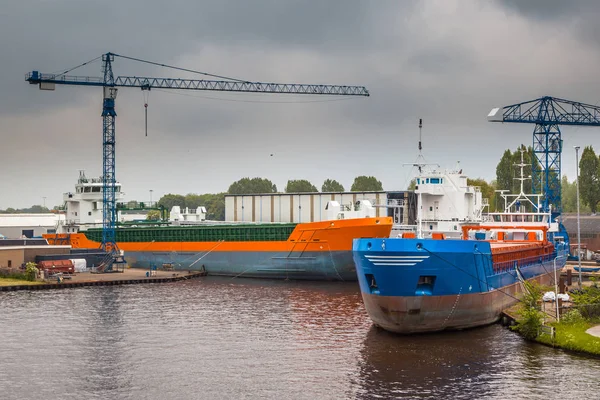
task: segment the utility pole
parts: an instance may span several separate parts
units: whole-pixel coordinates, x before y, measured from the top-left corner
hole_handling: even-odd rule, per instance
[[[574,146],[576,153],[576,191],[577,197],[576,195],[577,203],[577,253],[578,265],[579,269],[578,274],[579,281],[578,284],[580,290],[582,287],[582,278],[581,263],[580,240],[580,210],[579,187],[579,163],[578,152],[581,146]]]
[[[153,190],[151,189],[149,190],[150,198],[149,206],[152,207],[152,194]]]

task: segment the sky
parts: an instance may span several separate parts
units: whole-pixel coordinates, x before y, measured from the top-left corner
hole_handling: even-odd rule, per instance
[[[591,104],[600,104],[598,69],[600,62],[600,2],[593,0],[570,1],[554,0],[493,0],[385,1],[332,0],[317,2],[294,0],[215,1],[189,0],[124,0],[117,2],[78,0],[4,0],[0,15],[0,209],[29,207],[34,204],[61,205],[63,192],[73,191],[80,169],[89,177],[102,175],[102,95],[101,88],[58,86],[55,91],[41,91],[23,80],[27,71],[62,72],[109,52],[193,70],[252,81],[366,86],[371,97],[342,97],[151,90],[148,96],[148,137],[144,125],[144,94],[137,88],[120,88],[116,102],[116,170],[127,200],[158,200],[163,194],[212,193],[226,191],[231,183],[243,177],[265,177],[283,190],[288,179],[307,179],[319,188],[325,179],[336,179],[348,189],[357,175],[373,175],[382,181],[385,190],[404,190],[415,172],[410,166],[418,157],[418,119],[423,118],[422,142],[424,159],[450,169],[459,163],[464,173],[473,178],[494,179],[496,166],[505,150],[532,143],[533,126],[525,124],[502,124],[486,122],[490,109],[550,95]],[[562,173],[575,179],[575,146],[591,145],[600,152],[600,128],[563,127]],[[200,79],[204,76],[116,58],[113,74]],[[101,63],[96,61],[71,72],[76,75],[101,77]]]

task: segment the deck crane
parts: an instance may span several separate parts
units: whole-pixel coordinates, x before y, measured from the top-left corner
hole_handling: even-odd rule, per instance
[[[546,96],[537,99],[494,109],[488,115],[488,122],[503,122],[535,124],[533,135],[533,153],[537,162],[532,162],[532,186],[534,194],[538,187],[542,189],[542,207],[544,212],[551,212],[553,217],[559,216],[562,210],[561,203],[561,163],[562,141],[559,125],[592,126],[600,126],[600,106],[586,104],[554,97]]]
[[[152,62],[109,52],[69,70],[59,74],[47,74],[36,71],[26,74],[25,80],[31,84],[38,84],[41,90],[54,90],[56,85],[95,86],[103,88],[103,108],[102,112],[103,128],[103,223],[102,246],[104,251],[114,254],[117,250],[116,237],[117,213],[115,195],[115,122],[116,116],[115,103],[118,87],[130,87],[148,90],[155,88],[164,89],[194,90],[232,92],[319,95],[370,96],[368,90],[362,86],[268,83],[246,81]],[[112,66],[116,57],[153,65],[200,74],[222,80],[177,79],[135,76],[114,76]],[[102,69],[103,77],[77,76],[67,75],[70,71],[102,58]]]

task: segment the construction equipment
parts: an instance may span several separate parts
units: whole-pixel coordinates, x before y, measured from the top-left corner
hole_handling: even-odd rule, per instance
[[[253,82],[200,72],[120,55],[110,52],[59,74],[47,74],[34,71],[26,75],[25,80],[31,84],[38,84],[41,90],[54,90],[56,85],[97,86],[103,88],[103,224],[102,247],[105,251],[116,254],[117,250],[116,241],[117,209],[115,199],[115,122],[116,116],[115,103],[118,87],[128,87],[141,88],[144,92],[154,88],[165,89],[194,90],[229,92],[287,94],[322,95],[369,96],[368,90],[361,86],[322,85],[304,84],[288,84]],[[114,76],[112,67],[115,57],[152,65],[218,78],[222,80],[177,79],[133,76]],[[67,74],[75,69],[100,59],[101,57],[103,77],[73,76]],[[147,101],[145,105],[147,111]]]
[[[544,212],[552,212],[552,217],[558,217],[562,211],[561,202],[561,163],[562,141],[559,125],[594,126],[600,126],[600,106],[586,104],[554,97],[545,96],[538,99],[493,109],[488,115],[488,122],[506,122],[535,124],[533,135],[533,151],[535,158],[532,162],[532,182],[533,194],[541,187],[542,195],[542,207]]]

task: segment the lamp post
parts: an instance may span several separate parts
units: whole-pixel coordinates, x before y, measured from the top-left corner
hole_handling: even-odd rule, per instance
[[[149,206],[152,207],[152,194],[153,190],[151,189],[149,190],[150,198]]]
[[[553,263],[554,271],[555,291],[556,314],[556,318],[557,322],[560,322],[559,310],[558,299],[558,293],[559,295],[558,286],[557,275],[556,260],[561,256],[557,254],[557,257],[554,258]]]
[[[580,236],[580,211],[579,188],[579,163],[578,152],[581,146],[574,146],[576,153],[576,188],[577,210],[577,250],[578,268],[579,266],[578,275],[578,284],[580,290],[582,287],[582,274],[581,267]]]

